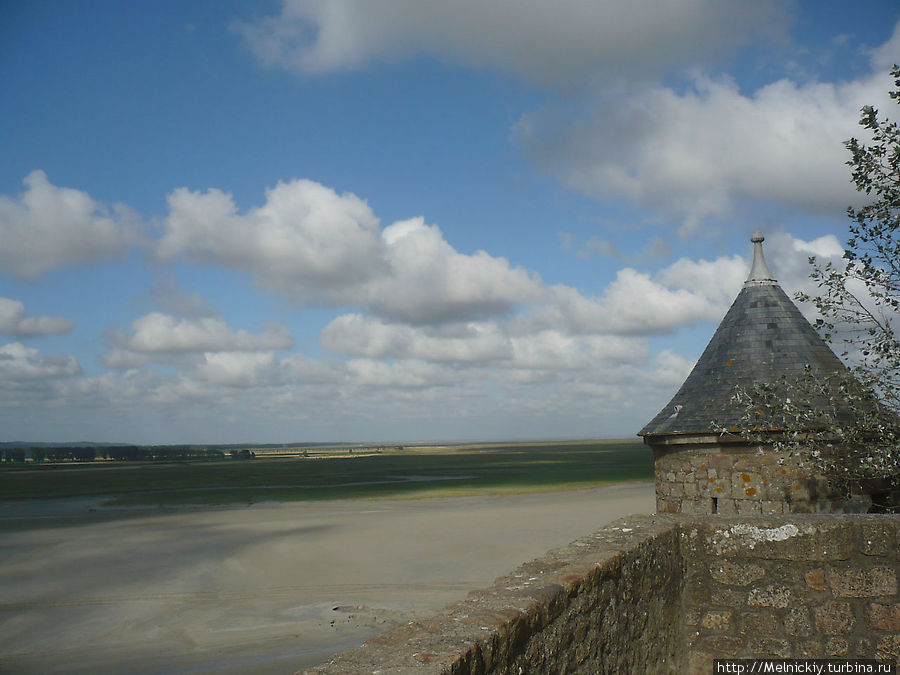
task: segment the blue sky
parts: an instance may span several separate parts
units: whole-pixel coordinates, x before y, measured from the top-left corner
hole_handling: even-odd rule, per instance
[[[0,2],[0,365],[0,440],[85,440],[152,443],[329,440],[509,439],[631,436],[664,405],[687,375],[746,276],[752,230],[764,230],[770,266],[789,293],[807,287],[807,256],[838,260],[847,229],[846,206],[856,202],[841,141],[858,134],[858,110],[870,103],[896,117],[887,69],[900,58],[900,9],[895,2],[581,2],[574,0],[422,3],[411,0],[243,2],[94,2]]]

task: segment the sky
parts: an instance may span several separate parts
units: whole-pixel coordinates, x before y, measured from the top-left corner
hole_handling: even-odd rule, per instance
[[[748,274],[753,230],[763,231],[769,266],[787,293],[810,289],[808,257],[839,263],[848,231],[847,206],[863,203],[851,184],[843,140],[860,135],[859,109],[868,103],[897,119],[888,70],[900,57],[900,6],[895,1],[639,0],[457,0],[451,3],[387,0],[0,1],[0,440],[172,443],[562,439],[633,436],[670,399],[690,371]]]

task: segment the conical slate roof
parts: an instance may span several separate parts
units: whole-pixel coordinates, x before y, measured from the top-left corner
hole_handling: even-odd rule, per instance
[[[731,401],[737,384],[749,390],[753,385],[767,383],[776,384],[784,377],[800,376],[808,366],[816,373],[827,375],[847,369],[823,341],[774,279],[766,266],[761,244],[764,238],[757,232],[751,240],[754,244],[754,261],[749,277],[692,371],[672,400],[638,433],[642,436],[698,433],[711,433],[713,421],[721,428],[730,428],[739,424],[745,411],[742,406]]]

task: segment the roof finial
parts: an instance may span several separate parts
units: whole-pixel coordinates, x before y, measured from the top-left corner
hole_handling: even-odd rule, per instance
[[[751,270],[745,284],[764,285],[773,285],[777,283],[768,268],[765,260],[762,248],[762,243],[766,238],[757,230],[750,239],[754,246],[754,255]]]

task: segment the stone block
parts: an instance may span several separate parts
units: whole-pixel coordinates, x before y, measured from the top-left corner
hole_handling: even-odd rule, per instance
[[[818,632],[828,635],[838,635],[851,632],[855,624],[855,618],[850,604],[846,602],[830,602],[815,609],[815,621]]]
[[[825,643],[825,654],[830,657],[845,657],[849,655],[849,644],[846,639],[839,637],[829,637]]]
[[[787,608],[792,598],[792,592],[788,587],[771,585],[766,587],[756,588],[751,589],[747,597],[747,604],[754,607]]]
[[[797,645],[795,652],[795,658],[821,658],[824,654],[824,646],[819,641],[805,641]]]
[[[763,578],[765,574],[765,570],[761,566],[754,564],[743,564],[726,561],[716,563],[712,563],[709,567],[711,577],[722,584],[738,586],[747,586]]]
[[[776,632],[777,628],[777,621],[775,615],[769,611],[764,612],[747,612],[741,615],[740,620],[741,625],[740,632],[747,635],[770,635]]]
[[[739,590],[728,588],[713,588],[710,597],[710,603],[717,606],[732,607],[739,607],[743,602],[744,596],[744,592]]]
[[[802,522],[785,522],[779,519],[760,523],[736,522],[724,526],[712,527],[704,533],[707,553],[714,556],[736,554],[755,559],[801,561],[832,561],[849,559],[854,550],[854,529],[850,523],[843,521],[806,523]]]
[[[877,646],[879,658],[888,659],[893,658],[898,665],[900,665],[900,634],[896,634],[887,636],[879,640]]]
[[[779,515],[783,514],[785,505],[783,501],[769,500],[763,500],[761,503],[762,515]]]
[[[711,511],[711,505],[708,499],[704,498],[684,498],[681,502],[681,512],[689,514],[700,515],[709,514]]]
[[[804,607],[794,607],[787,612],[784,619],[785,632],[792,636],[799,637],[809,637],[813,632],[813,628],[808,609]]]
[[[691,469],[695,471],[706,471],[706,457],[699,455],[690,455],[688,459]]]
[[[718,471],[720,475],[724,472],[728,473],[732,470],[734,463],[734,458],[730,455],[718,453],[709,456],[708,466]]]
[[[875,567],[866,569],[847,569],[843,570],[829,569],[825,575],[835,597],[875,597],[896,595],[898,591],[896,570],[886,567]]]
[[[761,502],[743,498],[735,499],[738,513],[742,515],[761,515]]]
[[[718,656],[725,656],[734,657],[744,645],[744,639],[722,635],[724,636],[713,636],[707,637],[702,640],[703,647],[709,652]]]
[[[805,573],[804,578],[808,587],[814,590],[821,591],[827,590],[828,586],[826,581],[824,568],[816,568]]]
[[[858,638],[854,643],[854,655],[863,658],[871,658],[873,654],[872,641],[867,638]]]
[[[792,652],[790,642],[784,639],[769,637],[764,637],[760,638],[755,638],[748,641],[748,650],[756,657],[764,657],[787,658],[791,656]]]
[[[701,624],[703,628],[714,631],[726,631],[730,629],[732,616],[732,612],[728,611],[708,611],[703,617]]]
[[[864,555],[873,556],[887,556],[891,550],[891,540],[892,542],[891,530],[886,524],[878,523],[865,523],[861,529],[861,544],[860,548]]]
[[[680,513],[680,502],[672,500],[657,498],[657,513]]]
[[[759,499],[759,495],[762,485],[762,480],[758,473],[742,471],[739,471],[732,474],[731,479],[731,485],[734,495],[749,498],[754,498]]]
[[[737,513],[735,500],[728,498],[718,498],[718,504],[717,513],[721,515],[734,515]]]
[[[871,628],[880,630],[889,631],[900,632],[900,604],[894,604],[890,606],[876,603],[872,603],[867,607],[868,623]]]

